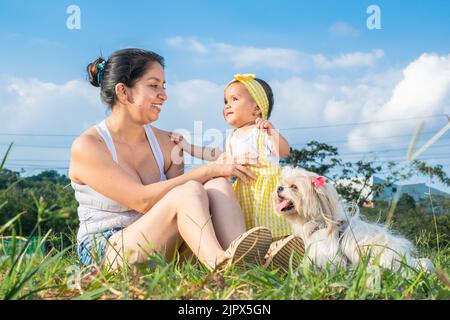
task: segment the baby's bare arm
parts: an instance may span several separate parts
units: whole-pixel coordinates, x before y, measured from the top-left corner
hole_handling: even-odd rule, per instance
[[[196,158],[209,161],[216,161],[223,152],[220,148],[202,147],[191,144],[189,144],[183,136],[173,132],[170,134],[171,140],[178,144],[183,150],[192,156]]]

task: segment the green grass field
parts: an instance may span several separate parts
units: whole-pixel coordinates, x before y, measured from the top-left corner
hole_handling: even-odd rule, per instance
[[[249,267],[244,270],[231,269],[224,273],[211,273],[194,259],[180,259],[178,255],[168,262],[159,255],[151,256],[147,264],[123,269],[115,273],[108,273],[104,270],[100,270],[94,274],[80,272],[79,264],[74,245],[67,247],[64,242],[76,243],[74,234],[54,234],[50,229],[45,235],[41,234],[40,221],[44,221],[42,215],[47,212],[50,217],[54,216],[52,211],[46,211],[42,201],[36,201],[38,222],[32,232],[36,237],[27,238],[15,235],[16,225],[22,214],[17,215],[6,223],[0,226],[0,299],[136,299],[262,299],[267,300],[290,299],[450,299],[450,246],[439,244],[438,230],[435,218],[436,235],[422,233],[413,240],[417,245],[418,257],[428,257],[433,261],[437,272],[429,274],[405,268],[402,272],[394,272],[373,268],[368,268],[366,263],[362,263],[354,270],[339,269],[332,272],[329,268],[322,270],[301,263],[284,274],[258,266]],[[0,164],[1,172],[11,146]],[[4,195],[12,190],[12,185],[0,193]],[[51,243],[51,249],[43,249]],[[6,201],[0,203],[0,208],[5,205]]]
[[[301,264],[286,274],[281,274],[274,270],[267,270],[260,266],[249,267],[244,270],[229,270],[225,273],[210,273],[195,260],[189,259],[182,262],[176,256],[171,262],[167,262],[159,255],[151,257],[148,264],[123,269],[117,273],[106,273],[104,269],[96,273],[79,273],[77,257],[72,247],[60,251],[53,249],[46,255],[39,245],[34,244],[33,252],[26,248],[33,244],[24,245],[25,239],[15,241],[13,248],[9,246],[9,254],[5,255],[5,250],[1,250],[3,255],[0,261],[0,299],[190,299],[353,299],[450,299],[450,284],[448,278],[450,271],[450,248],[441,248],[438,253],[434,250],[430,251],[426,245],[419,247],[420,255],[431,258],[437,269],[437,273],[429,274],[407,269],[404,273],[368,268],[363,262],[356,270],[338,270],[332,273],[329,269],[321,270]]]

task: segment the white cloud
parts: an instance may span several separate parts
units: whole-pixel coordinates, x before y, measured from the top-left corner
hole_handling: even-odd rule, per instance
[[[384,121],[394,119],[399,119],[419,117],[425,117],[431,115],[450,113],[450,55],[446,56],[439,56],[435,54],[423,54],[417,59],[409,64],[403,71],[403,78],[394,88],[392,94],[387,102],[379,106],[376,111],[372,113],[370,117],[366,115],[363,120]],[[364,128],[358,128],[351,131],[349,135],[349,145],[354,149],[361,149],[361,145],[365,145],[364,150],[370,149],[370,143],[371,139],[380,135],[391,135],[409,133],[413,134],[415,128],[419,120],[413,121],[376,123]],[[434,124],[437,120],[427,119],[427,124]],[[361,144],[361,140],[366,141],[366,144]],[[359,139],[358,145],[354,142]]]
[[[179,47],[183,44],[185,40],[180,36],[174,36],[176,37],[172,37],[165,40],[166,44],[173,47]]]
[[[384,52],[379,49],[369,52],[356,52],[344,53],[337,57],[328,57],[322,54],[311,54],[296,50],[287,48],[261,48],[249,46],[240,46],[231,44],[215,42],[203,43],[193,38],[185,38],[177,36],[166,40],[166,43],[173,48],[184,49],[199,54],[204,58],[215,63],[230,63],[236,68],[252,68],[256,69],[267,68],[275,70],[285,70],[290,72],[297,73],[307,69],[314,68],[330,70],[335,68],[340,70],[374,66],[378,60],[384,56]]]
[[[221,103],[223,100],[223,93],[224,87],[207,80],[198,80],[194,79],[177,83],[170,85],[167,92],[169,97],[168,103],[182,110],[187,110],[192,111],[201,109],[203,112],[206,106],[214,101]]]
[[[286,128],[385,120],[423,116],[434,114],[450,113],[450,56],[439,56],[435,54],[424,54],[401,70],[390,69],[379,73],[372,68],[359,77],[331,76],[322,75],[310,80],[294,75],[285,80],[267,79],[274,91],[275,105],[271,120],[277,128]],[[23,79],[5,76],[0,78],[0,115],[0,127],[3,132],[47,133],[76,134],[104,118],[106,107],[100,102],[98,89],[91,86],[86,82],[74,80],[60,84],[33,79]],[[214,128],[221,130],[228,128],[222,116],[224,83],[216,83],[206,79],[194,79],[181,82],[169,83],[167,91],[169,98],[162,111],[156,126],[169,130],[184,128],[190,131],[194,130],[194,121],[202,121],[203,129]],[[412,133],[417,122],[387,122],[383,124],[375,124],[356,127],[328,128],[317,130],[300,130],[286,132],[290,143],[313,140],[328,141],[347,139],[349,148],[353,151],[363,152],[375,150],[381,145],[374,142],[374,138]],[[394,147],[405,147],[410,139],[404,138],[401,144],[390,144]],[[384,149],[390,146],[385,139],[382,144]],[[54,140],[46,144],[58,144]],[[68,157],[67,150],[63,156]],[[31,156],[24,153],[22,157]]]
[[[401,77],[401,70],[390,70],[377,73],[372,72],[358,78],[320,76],[313,80],[309,80],[294,76],[282,81],[278,80],[266,79],[270,84],[274,92],[275,104],[271,119],[277,128],[305,127],[369,121],[373,119],[381,106],[387,103],[395,86]],[[203,128],[227,128],[222,115],[224,85],[205,80],[190,80],[169,85],[168,95],[169,99],[161,118],[167,129],[184,128],[192,131],[194,121],[203,120]],[[347,136],[352,140],[352,127],[343,127],[318,130],[301,130],[285,131],[289,136],[291,143],[315,139],[321,141],[345,140]],[[364,151],[369,147],[372,151],[378,146],[373,144],[362,145],[361,141],[355,140],[352,147],[354,151]],[[389,136],[389,132],[379,132],[378,136],[383,137]]]
[[[394,71],[392,69],[387,73],[374,74],[370,77],[363,77],[354,79],[323,76],[313,80],[306,80],[299,77],[293,77],[284,81],[274,81],[270,82],[274,90],[276,111],[273,116],[277,121],[284,121],[284,127],[290,127],[338,124],[356,122],[365,117],[365,112],[372,111],[387,101],[398,77]]]
[[[93,87],[87,82],[73,80],[60,84],[42,81],[34,78],[21,78],[3,75],[0,78],[0,115],[0,128],[2,133],[15,134],[49,134],[66,135],[77,134],[104,118],[106,107],[100,102],[98,89]],[[0,136],[1,144],[7,144],[14,142],[13,150],[8,159],[7,165],[13,165],[19,163],[14,159],[29,160],[20,162],[24,165],[61,167],[67,167],[71,143],[75,137],[55,136],[48,137],[42,136],[10,136]],[[67,148],[24,148],[16,145],[30,145],[60,147]],[[60,162],[50,162],[36,161],[35,160],[64,160]],[[0,154],[5,153],[6,147],[0,147]]]
[[[330,33],[335,36],[342,37],[356,37],[360,35],[360,32],[345,22],[339,21],[332,25],[329,29]]]
[[[0,76],[0,115],[0,131],[7,133],[58,134],[78,134],[107,117],[107,107],[101,101],[99,95],[99,89],[92,86],[86,81],[72,80],[61,84],[48,82],[33,78],[20,78],[8,76]],[[194,80],[175,83],[169,83],[167,91],[169,98],[160,115],[160,119],[154,125],[170,130],[178,128],[185,128],[192,131],[194,122],[202,120],[205,128],[217,128],[224,129],[226,125],[222,117],[224,83],[219,85],[207,80]],[[65,145],[69,146],[74,137],[61,138],[57,137],[38,137],[39,142],[35,140],[27,142],[28,137],[1,137],[1,144],[6,144],[11,139],[19,144],[56,145]],[[18,158],[30,157],[30,155],[22,154]],[[65,154],[66,159],[69,154]]]
[[[197,54],[204,54],[208,53],[208,49],[205,45],[194,38],[185,38],[178,36],[170,38],[166,40],[166,42],[169,46],[176,48],[185,48],[189,51],[193,52]]]
[[[342,54],[338,57],[334,58],[328,58],[321,54],[314,55],[313,60],[316,66],[321,69],[340,69],[364,67],[369,67],[374,65],[378,60],[384,56],[383,50],[378,49],[369,53],[361,52],[357,52]]]
[[[272,119],[280,127],[302,127],[367,122],[378,122],[368,125],[324,128],[320,130],[303,130],[290,133],[293,138],[305,136],[302,140],[318,139],[323,141],[348,140],[347,148],[351,151],[364,152],[382,149],[403,148],[407,147],[410,139],[409,134],[413,135],[416,126],[420,120],[404,121],[389,121],[394,119],[417,118],[433,115],[450,113],[450,56],[439,56],[435,54],[424,54],[401,70],[390,69],[384,72],[375,73],[371,71],[358,78],[322,76],[310,81],[295,76],[285,81],[270,81],[274,90],[276,103]],[[445,118],[426,118],[427,130],[432,131],[445,124]],[[406,135],[404,138],[386,139],[388,137]]]
[[[298,77],[293,77],[284,81],[274,81],[270,82],[274,92],[275,104],[271,119],[281,127],[291,127],[306,126],[318,123],[322,117],[322,110],[327,101],[331,87],[329,84],[322,82],[307,81]]]
[[[80,128],[79,124],[89,120],[89,118],[100,118],[106,107],[100,105],[99,95],[99,91],[86,82],[82,82],[77,80],[72,80],[62,84],[57,84],[50,82],[44,82],[34,78],[27,78],[27,79],[3,76],[1,80],[4,91],[0,92],[0,96],[7,102],[0,105],[0,113],[2,113],[0,120],[0,125],[4,131],[17,133],[24,132],[49,132],[57,133],[78,132]]]
[[[41,47],[48,48],[54,48],[61,49],[65,46],[64,45],[62,42],[53,40],[52,39],[42,38],[37,37],[29,40],[28,40],[31,45],[36,47],[43,48]]]
[[[237,46],[221,43],[216,43],[211,46],[216,49],[217,53],[232,63],[236,68],[255,67],[268,67],[277,70],[290,70],[294,72],[298,72],[305,67],[302,58],[305,55],[295,50],[280,48],[260,48],[245,46]]]

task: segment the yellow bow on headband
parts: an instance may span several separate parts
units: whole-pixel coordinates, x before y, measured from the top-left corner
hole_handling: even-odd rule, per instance
[[[237,74],[234,76],[234,80],[240,81],[242,80],[246,81],[244,80],[252,80],[256,78],[256,75],[254,74]]]
[[[268,111],[269,103],[267,95],[264,89],[260,83],[255,80],[256,76],[255,74],[236,74],[233,80],[228,83],[227,88],[232,82],[238,81],[246,87],[250,94],[257,104],[261,111],[261,115],[262,119],[267,120],[268,116]]]

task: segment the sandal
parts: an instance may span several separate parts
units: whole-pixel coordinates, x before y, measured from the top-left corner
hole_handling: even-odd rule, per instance
[[[238,267],[242,267],[246,264],[257,264],[262,265],[266,255],[272,242],[272,236],[271,232],[268,228],[260,227],[255,227],[237,237],[229,246],[224,255],[226,258],[220,265],[227,269],[233,266]]]
[[[296,256],[302,258],[304,254],[304,245],[303,241],[300,237],[292,235],[285,238],[272,243],[265,258],[264,266],[267,267],[271,266],[279,269],[285,272],[289,271],[289,267],[291,256],[294,254],[292,261],[292,267],[297,269],[299,262]]]

